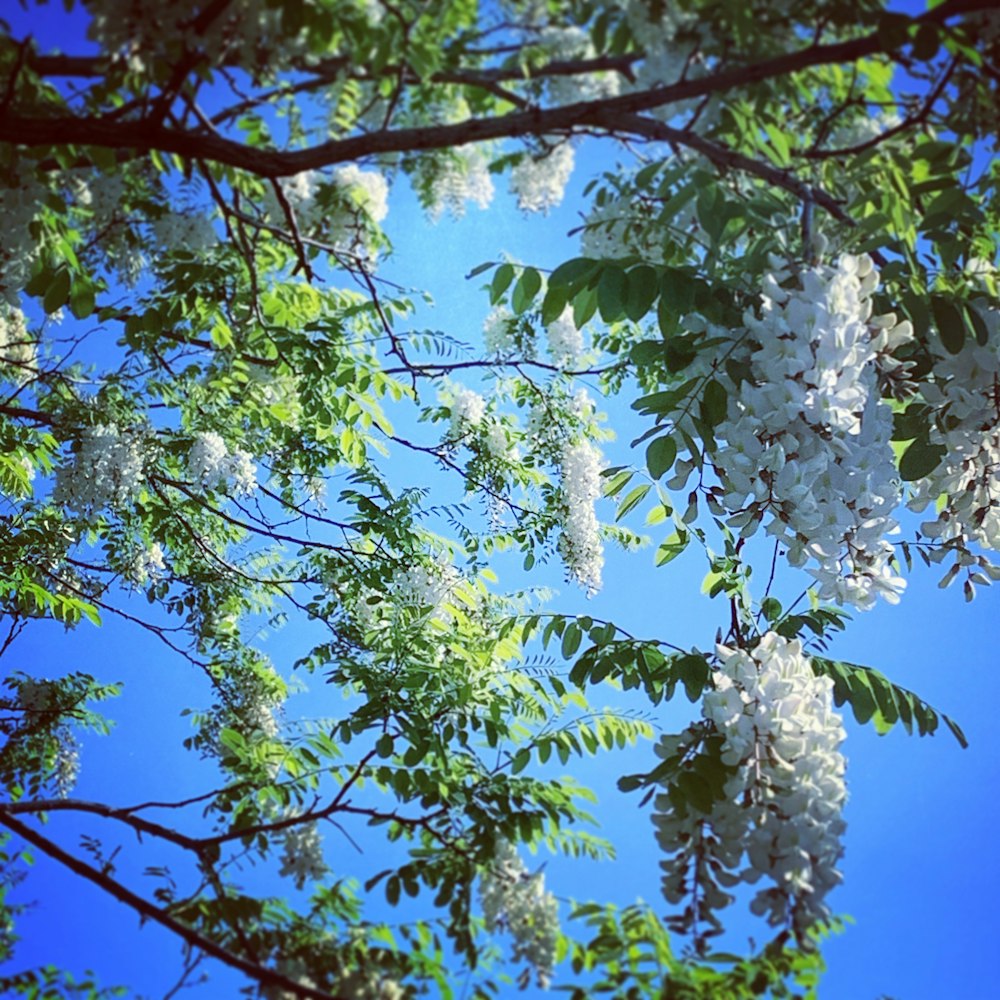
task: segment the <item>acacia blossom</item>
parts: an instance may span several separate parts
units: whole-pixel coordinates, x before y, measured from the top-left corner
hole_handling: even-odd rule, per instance
[[[118,427],[108,424],[84,428],[72,459],[57,470],[53,499],[70,510],[88,517],[105,507],[120,508],[126,505],[139,491],[143,484],[146,455],[143,436],[133,433],[122,433]]]
[[[542,212],[546,214],[562,202],[566,185],[574,167],[574,152],[570,143],[561,143],[541,157],[526,156],[511,171],[510,184],[511,192],[517,196],[519,209],[529,212]]]
[[[734,898],[720,888],[767,879],[773,884],[756,892],[750,908],[774,925],[787,925],[800,936],[829,913],[824,898],[842,879],[836,866],[842,854],[845,759],[839,748],[846,735],[839,715],[833,710],[831,679],[815,674],[798,640],[787,640],[769,631],[752,651],[718,647],[721,666],[702,704],[703,717],[722,738],[721,762],[731,770],[720,797],[707,812],[689,803],[679,811],[668,793],[656,797],[657,840],[667,853],[663,890],[667,900],[675,904],[698,887],[710,911],[722,908]],[[665,737],[657,751],[664,758],[675,752],[675,738]]]
[[[750,376],[728,389],[728,414],[715,430],[720,444],[711,458],[722,484],[720,501],[731,514],[730,523],[748,537],[767,517],[767,531],[781,541],[793,566],[805,565],[819,583],[819,597],[870,608],[878,595],[895,604],[905,584],[892,568],[893,548],[884,537],[898,528],[892,514],[902,495],[891,445],[892,412],[879,393],[880,378],[899,377],[900,369],[891,352],[912,337],[912,328],[890,316],[871,319],[871,297],[879,280],[869,258],[844,256],[835,267],[817,266],[803,273],[797,287],[786,288],[788,274],[768,275],[759,316],[750,310],[734,340],[750,348],[744,356]]]
[[[544,875],[529,874],[515,847],[505,839],[497,842],[495,856],[490,869],[480,880],[480,898],[487,929],[491,931],[499,928],[508,930],[514,941],[513,959],[527,961],[534,969],[538,986],[544,990],[550,985],[555,959],[556,943],[559,929],[557,900],[544,887]]]
[[[257,488],[256,471],[249,453],[239,449],[230,452],[221,436],[216,431],[200,432],[196,437],[188,455],[188,472],[193,480],[209,490],[224,489],[231,482],[234,495],[249,495]]]

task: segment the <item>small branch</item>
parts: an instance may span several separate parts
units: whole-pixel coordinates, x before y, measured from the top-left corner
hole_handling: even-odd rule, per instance
[[[128,906],[145,918],[159,924],[195,948],[237,970],[265,986],[277,986],[307,1000],[345,1000],[340,997],[295,981],[271,969],[238,956],[195,930],[183,924],[106,874],[94,868],[69,853],[40,833],[12,816],[8,805],[0,808],[0,824],[74,873],[96,885],[109,895]]]

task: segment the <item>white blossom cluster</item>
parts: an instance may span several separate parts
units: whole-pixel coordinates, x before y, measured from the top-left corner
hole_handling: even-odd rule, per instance
[[[515,317],[505,306],[499,305],[491,310],[483,324],[484,347],[488,355],[508,356],[516,351],[518,345],[514,333]]]
[[[480,394],[464,386],[456,385],[451,390],[450,411],[451,409],[449,437],[456,441],[475,431],[484,420],[486,408],[486,402]]]
[[[793,566],[813,562],[808,571],[818,580],[820,597],[870,608],[879,595],[895,604],[905,584],[889,563],[894,550],[884,537],[898,527],[891,516],[902,495],[890,442],[893,415],[879,394],[879,377],[898,377],[901,367],[890,355],[913,335],[910,323],[896,323],[894,315],[871,319],[871,296],[879,280],[869,258],[843,256],[836,267],[818,266],[802,275],[801,286],[788,291],[773,274],[766,278],[760,316],[746,312],[746,329],[737,336],[752,347],[748,360],[751,376],[730,391],[727,417],[716,429],[717,440],[724,441],[712,458],[722,483],[722,503],[731,514],[730,523],[748,537],[768,515],[767,531],[780,539]]]
[[[571,368],[577,364],[584,350],[584,342],[582,333],[575,325],[572,307],[567,307],[560,316],[546,327],[547,343],[549,354],[554,364],[561,368]]]
[[[839,748],[846,735],[839,715],[833,710],[831,679],[815,675],[798,639],[789,641],[769,631],[751,652],[719,646],[721,666],[715,677],[715,688],[703,697],[703,715],[723,738],[722,762],[735,770],[724,786],[724,797],[706,814],[689,804],[682,816],[665,794],[656,798],[657,840],[670,857],[664,864],[663,894],[675,904],[695,888],[692,879],[704,879],[705,899],[711,909],[721,908],[733,898],[719,888],[766,878],[774,885],[757,891],[750,908],[776,926],[784,923],[799,935],[828,914],[824,897],[842,880],[836,866],[842,854],[845,759]],[[663,743],[665,757],[674,751],[667,738]],[[713,869],[716,880],[703,878]]]
[[[661,263],[663,259],[662,238],[656,228],[648,225],[648,215],[638,211],[632,200],[624,195],[595,204],[587,215],[581,238],[581,248],[583,256],[595,259],[617,259],[636,256],[651,264]]]
[[[291,876],[297,888],[302,889],[307,882],[317,881],[330,871],[324,860],[321,836],[316,822],[309,822],[288,827],[282,831],[283,841],[282,865],[279,873],[282,877]]]
[[[196,253],[210,248],[218,243],[218,236],[209,217],[200,213],[190,213],[170,212],[152,222],[153,234],[159,246],[167,251],[185,251]]]
[[[424,156],[417,162],[417,176],[426,178],[429,191],[428,215],[436,223],[446,211],[455,219],[460,219],[465,215],[467,203],[471,202],[481,209],[487,208],[492,201],[495,191],[487,157],[478,146],[463,146],[438,156]]]
[[[38,240],[30,228],[39,206],[45,201],[46,190],[38,181],[32,167],[18,165],[0,179],[0,217],[4,222],[0,242],[0,300],[6,299],[12,305],[16,303],[19,292],[27,282],[40,248]]]
[[[972,567],[979,560],[966,550],[971,543],[1000,551],[1000,314],[995,310],[982,310],[990,334],[987,344],[967,343],[958,354],[937,353],[933,364],[934,381],[924,386],[924,399],[944,418],[931,428],[930,444],[944,446],[944,458],[932,472],[912,485],[913,493],[908,506],[920,512],[942,500],[934,518],[922,526],[923,533],[956,549],[961,563]]]
[[[512,169],[510,177],[510,190],[518,198],[518,206],[522,211],[547,213],[562,202],[566,186],[574,166],[574,152],[570,142],[563,142],[539,158],[527,156]]]
[[[17,384],[22,385],[31,379],[37,360],[37,346],[27,327],[24,315],[20,309],[0,301],[0,370],[9,365],[10,371],[3,374]]]
[[[326,991],[342,1000],[404,1000],[406,993],[396,980],[382,975],[378,971],[358,969],[338,972],[332,986],[325,987]],[[309,974],[305,963],[300,960],[282,957],[277,963],[276,968],[279,973],[303,986],[315,989],[321,988]],[[261,997],[265,1000],[297,1000],[299,995],[278,986],[268,985],[261,988]]]
[[[221,436],[215,432],[200,432],[195,438],[188,455],[188,473],[194,481],[207,489],[225,489],[231,481],[234,495],[250,495],[257,487],[256,470],[248,452],[239,449],[230,452]]]
[[[80,770],[80,759],[79,746],[68,726],[59,723],[50,735],[57,741],[52,766],[52,774],[55,784],[56,794],[64,799],[75,785]],[[58,685],[52,681],[27,678],[19,682],[18,697],[21,709],[28,715],[36,716],[41,713],[59,711],[59,699],[52,696],[58,691]],[[37,720],[33,720],[33,725],[37,725]]]
[[[570,578],[576,582],[591,596],[599,591],[602,585],[602,573],[604,561],[603,544],[594,506],[602,491],[601,473],[603,466],[601,452],[589,442],[581,441],[566,446],[562,454],[560,488],[564,511],[558,547]]]
[[[166,568],[163,550],[158,542],[153,542],[148,549],[140,549],[135,554],[127,567],[126,574],[129,580],[140,586],[150,582],[156,582],[162,575]]]
[[[555,74],[545,78],[548,99],[554,106],[602,99],[617,96],[620,88],[618,73],[607,71],[573,74]],[[539,33],[536,44],[544,50],[550,61],[559,62],[592,59],[597,55],[587,30],[577,25],[544,27]]]
[[[514,940],[514,961],[524,960],[534,969],[538,986],[545,990],[551,982],[559,926],[557,900],[544,887],[544,875],[529,874],[515,847],[507,840],[498,840],[496,854],[490,869],[480,880],[480,898],[487,930],[506,929]]]
[[[137,494],[143,484],[146,449],[141,435],[122,431],[115,425],[105,424],[86,428],[82,433],[72,459],[57,470],[53,499],[70,510],[88,517],[102,508],[122,508]]]
[[[447,622],[452,617],[448,607],[463,579],[454,566],[443,557],[439,557],[429,564],[417,563],[396,569],[383,592],[368,587],[362,589],[353,607],[353,618],[359,628],[366,631],[391,626],[400,620],[403,609],[409,609],[406,618],[412,622],[414,610],[420,613],[419,620]]]
[[[369,259],[375,255],[374,231],[388,214],[388,186],[383,174],[374,170],[363,170],[352,164],[338,167],[329,178],[317,171],[307,171],[282,179],[278,183],[294,215],[296,225],[301,233],[313,236],[320,235],[339,252],[352,254]],[[289,223],[284,210],[273,192],[268,190],[264,204],[268,221],[279,228],[287,228]]]

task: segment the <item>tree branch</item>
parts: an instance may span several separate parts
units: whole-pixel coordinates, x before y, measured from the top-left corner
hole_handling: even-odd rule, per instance
[[[159,924],[184,940],[191,946],[243,973],[261,984],[279,987],[307,1000],[345,1000],[345,998],[299,983],[271,969],[238,956],[195,930],[183,924],[106,874],[92,867],[69,853],[40,833],[11,815],[9,806],[1,806],[0,811],[0,824],[79,876],[91,882],[144,917]]]

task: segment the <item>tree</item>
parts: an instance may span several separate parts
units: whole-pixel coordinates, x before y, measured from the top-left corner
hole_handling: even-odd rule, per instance
[[[265,996],[391,998],[438,992],[472,969],[477,996],[488,996],[499,970],[495,935],[524,984],[570,983],[578,996],[736,997],[814,989],[843,835],[842,704],[877,727],[934,732],[941,714],[878,671],[825,655],[848,610],[899,599],[914,555],[974,592],[1000,575],[987,553],[1000,547],[997,258],[998,169],[986,159],[997,129],[1000,23],[991,0],[950,0],[912,17],[870,0],[623,2],[383,0],[66,1],[65,53],[47,49],[14,23],[0,40],[0,158],[5,229],[0,249],[0,457],[3,654],[42,619],[57,619],[84,639],[86,622],[123,619],[201,675],[211,707],[193,711],[188,750],[202,760],[203,793],[185,802],[91,802],[74,797],[78,727],[106,730],[115,685],[53,662],[4,676],[1,765],[7,888],[27,848],[44,854],[180,938],[188,976],[203,956],[229,965]],[[431,218],[487,203],[502,174],[528,213],[558,205],[578,152],[591,163],[608,144],[628,161],[594,178],[579,250],[551,272],[530,261],[469,262],[491,305],[481,345],[408,329],[415,301],[378,271],[392,245],[387,193],[410,185]],[[656,736],[632,705],[658,706],[684,692],[701,716],[658,742],[647,770],[620,780],[654,809],[666,907],[580,904],[560,928],[556,902],[523,847],[599,857],[609,847],[587,830],[587,787],[552,768]],[[711,564],[705,587],[725,605],[717,640],[690,651],[586,615],[548,612],[531,592],[506,593],[490,567],[498,553],[518,551],[528,572],[557,558],[584,594],[600,589],[606,541],[638,549],[641,537],[620,522],[638,509],[657,536],[657,565],[702,546]],[[587,387],[629,403],[644,420],[642,465],[605,468],[603,420]],[[713,944],[744,885],[772,940],[749,958],[713,957]],[[332,870],[322,837],[385,837],[386,869],[359,887]],[[329,718],[282,717],[292,671],[320,675],[347,698]],[[58,969],[8,975],[3,987],[17,995],[103,994]],[[295,663],[271,664],[255,634],[263,621],[294,620],[304,647]],[[782,607],[770,584],[780,563],[805,571],[809,600]],[[286,881],[284,893],[240,881],[233,864],[248,857]],[[128,885],[116,849],[162,877],[151,897]],[[435,484],[455,475],[484,507],[439,505]],[[890,541],[901,506],[933,512],[915,537]],[[93,823],[82,854],[57,834],[64,813]],[[600,711],[588,699],[611,684],[639,699]],[[594,505],[601,495],[617,499],[615,524],[600,524]],[[22,0],[29,29],[61,14]],[[383,898],[404,915],[395,932],[379,914]],[[12,953],[17,905],[8,901],[5,946]],[[560,651],[555,667],[533,663],[538,646]],[[772,568],[763,590],[750,584],[754,564]]]

